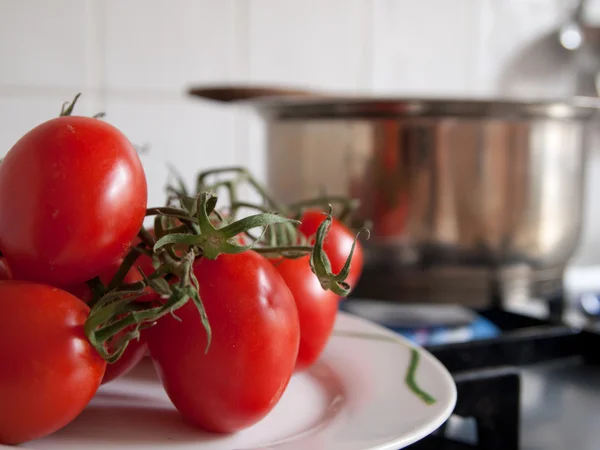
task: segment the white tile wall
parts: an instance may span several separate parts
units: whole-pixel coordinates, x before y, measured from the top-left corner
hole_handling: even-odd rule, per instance
[[[0,152],[3,156],[16,141],[20,137],[33,127],[59,114],[64,101],[71,100],[73,96],[69,93],[56,93],[51,91],[47,92],[37,91],[31,95],[20,92],[16,95],[0,94]],[[92,115],[102,110],[101,103],[96,95],[89,95],[79,99],[74,112],[82,115]]]
[[[476,49],[479,61],[475,68],[476,74],[474,81],[478,90],[487,92],[499,89],[510,95],[553,96],[571,95],[576,88],[572,60],[573,54],[559,46],[556,34],[558,24],[567,18],[574,5],[574,1],[558,0],[539,0],[513,1],[510,8],[506,8],[501,2],[494,0],[484,0],[481,4],[481,12]]]
[[[58,0],[51,2],[43,0],[0,0],[0,84],[6,87],[13,88],[41,87],[51,89],[59,88],[78,89],[85,87],[86,73],[86,17],[90,2],[78,0]]]
[[[352,91],[365,88],[368,81],[369,50],[370,39],[365,39],[370,29],[371,3],[361,0],[349,0],[324,2],[320,0],[289,1],[271,0],[250,0],[248,4],[247,43],[245,43],[249,56],[247,77],[253,81],[278,83],[285,82],[298,85],[311,86],[323,89],[335,89]]]
[[[167,173],[166,164],[173,164],[188,182],[192,184],[196,171],[220,165],[230,165],[235,162],[234,151],[234,111],[224,108],[214,108],[199,102],[194,102],[176,97],[161,99],[124,99],[119,96],[108,95],[106,102],[107,120],[128,134],[129,139],[136,145],[149,147],[143,158],[148,178],[152,181],[149,184],[149,203],[158,204],[164,201],[163,191],[164,183]]]
[[[197,82],[226,81],[231,78],[235,51],[234,42],[234,0],[179,0],[159,1],[137,0],[107,0],[98,2],[102,4],[101,20],[104,24],[104,60],[103,69],[107,90],[140,92],[149,97],[155,92],[178,93],[189,83]]]
[[[470,95],[522,93],[541,95],[569,95],[575,88],[575,82],[551,38],[560,21],[565,19],[575,0],[305,0],[57,0],[0,0],[0,156],[29,128],[58,113],[61,103],[80,91],[84,93],[79,111],[88,115],[101,110],[137,144],[151,144],[150,153],[143,156],[151,186],[151,202],[160,201],[168,161],[176,164],[190,182],[196,169],[225,164],[244,164],[263,175],[264,128],[252,113],[206,103],[186,97],[185,90],[191,83],[247,82],[289,84],[324,89],[420,95]],[[585,242],[600,250],[600,239],[592,223],[600,214],[600,205],[589,198]],[[597,192],[600,178],[600,152],[594,153],[590,166],[589,190]],[[600,24],[600,0],[590,0],[589,17]],[[591,259],[600,262],[600,251],[587,251]]]
[[[473,82],[473,74],[477,64],[476,53],[476,43],[478,39],[478,20],[480,9],[480,0],[429,1],[413,2],[390,0],[374,1],[374,13],[372,18],[373,40],[373,89],[379,92],[393,92],[417,94],[451,94],[458,95],[468,92]]]

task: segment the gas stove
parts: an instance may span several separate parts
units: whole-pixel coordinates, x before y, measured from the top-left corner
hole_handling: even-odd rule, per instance
[[[496,337],[424,346],[443,363],[453,376],[457,386],[458,400],[452,417],[433,434],[408,448],[412,450],[474,450],[528,450],[573,448],[578,450],[597,449],[600,444],[600,430],[596,419],[600,409],[600,327],[588,321],[585,326],[573,326],[572,321],[566,320],[568,304],[563,294],[559,292],[543,301],[544,314],[531,315],[496,306],[475,310],[479,316],[495,325],[500,331]]]

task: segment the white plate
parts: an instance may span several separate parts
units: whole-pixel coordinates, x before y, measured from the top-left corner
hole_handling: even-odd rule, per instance
[[[88,450],[173,449],[219,450],[274,448],[280,450],[370,450],[399,449],[423,438],[439,427],[451,415],[456,399],[456,389],[451,376],[441,364],[422,348],[416,352],[419,358],[415,378],[420,388],[435,399],[435,403],[429,405],[406,385],[405,378],[412,356],[412,345],[384,328],[351,315],[340,313],[336,324],[335,331],[320,361],[308,372],[295,375],[282,398],[271,413],[255,426],[234,435],[223,436],[205,433],[184,423],[164,393],[149,361],[145,361],[128,376],[102,387],[92,402],[77,419],[62,430],[44,439],[25,444],[21,448],[41,450],[57,450],[84,449]]]

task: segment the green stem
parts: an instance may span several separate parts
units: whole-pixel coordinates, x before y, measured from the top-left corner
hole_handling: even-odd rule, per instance
[[[204,185],[204,180],[209,176],[223,173],[232,172],[241,175],[239,180],[235,181],[238,183],[244,180],[248,182],[261,196],[267,203],[270,206],[278,212],[283,214],[287,211],[285,207],[275,200],[268,191],[265,186],[260,183],[245,167],[231,166],[229,167],[225,167],[214,169],[201,173],[198,177],[198,190]]]
[[[184,210],[178,208],[168,207],[155,207],[153,208],[148,208],[145,215],[147,216],[162,215],[166,215],[177,218],[182,219],[190,219],[189,214]]]
[[[146,285],[143,281],[137,281],[139,282],[123,284],[118,287],[119,288],[113,291],[116,293],[124,292],[124,293],[132,291],[142,290]],[[153,274],[147,278],[151,278],[153,276],[158,277]]]
[[[317,276],[323,289],[331,291],[342,297],[347,296],[351,290],[351,286],[345,281],[349,274],[350,267],[358,238],[361,231],[355,236],[350,252],[343,267],[338,274],[333,273],[330,261],[328,256],[324,250],[323,245],[333,220],[331,213],[332,209],[330,205],[330,209],[328,213],[324,213],[325,217],[317,229],[314,247],[309,260],[311,269]],[[369,234],[368,230],[364,230]]]
[[[90,290],[92,294],[91,300],[87,302],[89,307],[92,308],[101,297],[105,295],[106,291],[106,288],[100,279],[101,278],[97,276],[92,279],[87,281],[86,284]]]
[[[227,185],[229,196],[230,205],[234,205],[234,204],[238,203],[237,186],[237,184],[233,182],[228,182]],[[237,216],[237,210],[232,207],[231,208],[231,221],[235,221]]]
[[[119,359],[127,347],[130,340],[138,337],[140,329],[151,326],[160,318],[172,312],[186,304],[188,300],[192,299],[200,311],[202,321],[207,333],[209,344],[211,335],[210,326],[197,290],[198,286],[197,280],[192,284],[189,277],[193,277],[192,266],[196,254],[192,251],[186,254],[179,262],[171,261],[166,252],[162,251],[156,253],[163,264],[151,274],[147,276],[143,274],[145,280],[130,284],[122,284],[107,293],[94,304],[84,326],[85,333],[91,343],[102,357],[110,363]],[[148,285],[160,296],[167,299],[164,304],[157,307],[153,304],[138,304],[134,302],[144,291]],[[129,327],[133,328],[119,339],[115,349],[108,349],[105,343]],[[176,276],[180,281],[179,285],[170,286],[168,282],[164,277],[170,274]]]
[[[245,202],[238,201],[236,202],[231,204],[230,207],[232,210],[235,209],[245,208],[254,209],[262,212],[269,213],[273,213],[273,211],[266,206]]]
[[[287,209],[293,211],[307,207],[316,206],[320,206],[327,207],[329,204],[334,203],[342,205],[344,207],[350,207],[354,209],[357,207],[360,202],[359,200],[342,196],[325,196],[321,197],[312,199],[308,199],[292,203],[287,205]]]
[[[144,311],[141,311],[134,316],[133,312],[107,326],[102,327],[95,332],[96,340],[99,342],[105,342],[112,337],[127,328],[139,322],[137,321],[152,318],[156,319],[155,310],[161,309],[157,307],[157,308],[148,309]]]
[[[287,221],[279,224],[274,224],[266,229],[260,242],[264,247],[254,247],[254,250],[258,250],[261,253],[278,253],[290,251],[292,252],[297,251],[308,252],[312,247],[305,246],[306,240],[302,234],[297,230],[298,221],[293,222]],[[231,205],[231,210],[236,210],[240,208],[245,208],[254,209],[270,215],[271,209],[266,206],[245,202],[236,202]],[[255,242],[257,238],[247,233]]]
[[[300,252],[308,254],[313,250],[313,246],[277,246],[275,247],[257,247],[253,248],[254,251],[263,254],[277,253],[286,252]]]
[[[236,254],[249,250],[256,245],[255,241],[249,245],[239,245],[233,242],[233,238],[255,228],[261,228],[264,232],[269,226],[282,223],[298,223],[298,222],[276,214],[268,213],[261,213],[248,216],[219,228],[215,227],[209,215],[209,211],[213,211],[216,203],[216,197],[209,192],[203,192],[197,196],[197,206],[193,206],[196,211],[194,219],[194,229],[192,233],[168,233],[158,239],[154,245],[155,252],[164,247],[180,244],[199,248],[203,256],[209,259],[216,259],[221,253]],[[191,203],[187,206],[192,209]]]
[[[152,235],[151,235],[143,226],[138,233],[138,236],[143,243],[150,248],[153,248],[155,241]]]
[[[167,185],[167,189],[168,193],[171,190],[179,196],[189,196],[185,182],[182,176],[176,168],[171,164],[167,162],[167,167],[170,175],[174,177],[178,185],[179,191]]]
[[[70,116],[72,113],[75,105],[81,94],[82,93],[77,93],[71,103],[65,102],[62,106],[60,116]]]
[[[419,352],[415,348],[411,348],[411,358],[408,370],[406,374],[405,382],[415,395],[422,399],[427,405],[432,405],[437,401],[433,397],[418,386],[416,379],[416,373],[419,362],[420,356]]]

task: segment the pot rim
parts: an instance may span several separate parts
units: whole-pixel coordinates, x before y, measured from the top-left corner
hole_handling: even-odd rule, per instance
[[[260,114],[269,119],[324,119],[347,118],[396,118],[425,117],[523,119],[539,118],[544,119],[561,119],[584,120],[591,119],[600,112],[600,98],[590,97],[577,97],[561,99],[511,99],[489,98],[417,98],[395,97],[345,97],[308,98],[288,97],[271,97],[244,102],[257,109]]]

